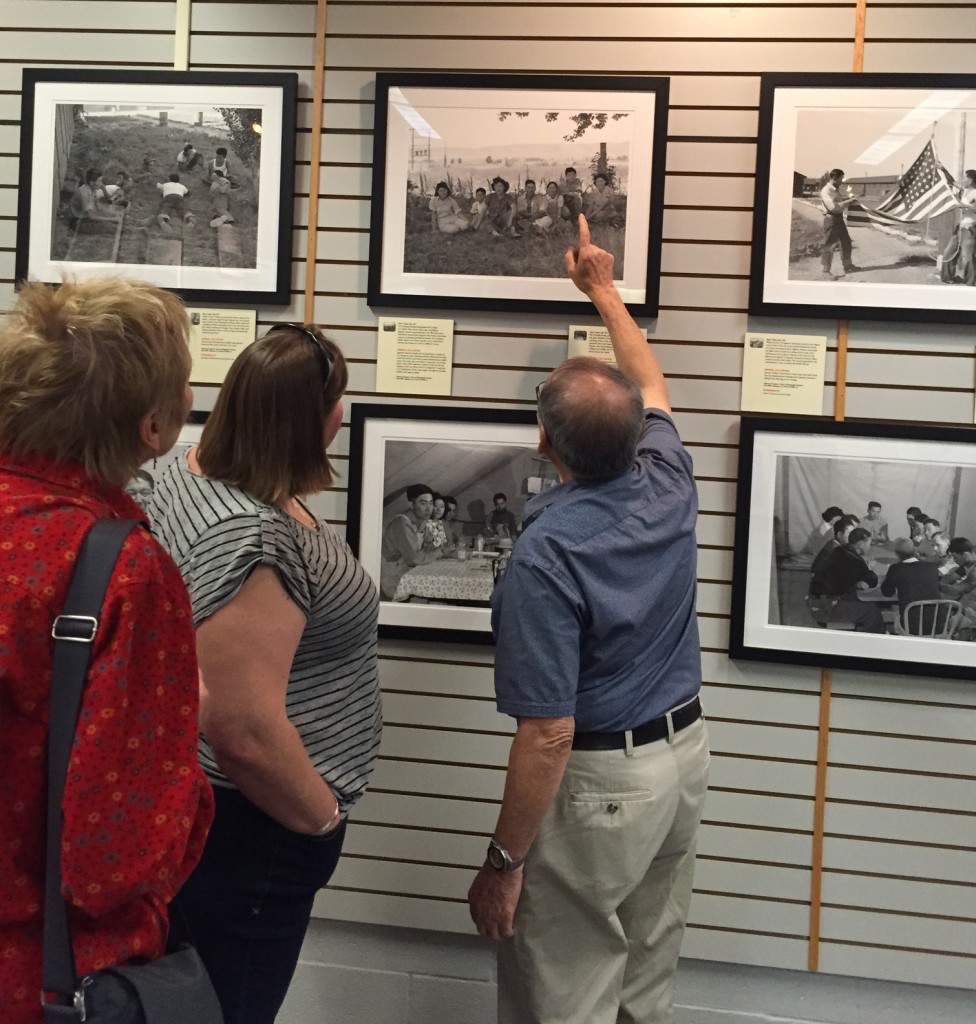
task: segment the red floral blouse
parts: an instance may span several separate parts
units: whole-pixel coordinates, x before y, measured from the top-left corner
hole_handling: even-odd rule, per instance
[[[178,569],[144,526],[128,537],[107,591],[76,732],[63,803],[62,892],[71,905],[69,913],[78,974],[121,962],[154,958],[163,952],[167,930],[167,905],[199,859],[213,813],[212,791],[197,763],[198,678],[190,604]],[[141,510],[122,491],[93,484],[78,465],[34,460],[27,466],[0,454],[0,1020],[5,1024],[35,1024],[41,1020],[40,999],[47,727],[52,653],[51,627],[63,604],[74,562],[87,529],[96,518],[145,519]]]

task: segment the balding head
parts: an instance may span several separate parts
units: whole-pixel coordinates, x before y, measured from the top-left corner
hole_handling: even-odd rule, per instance
[[[539,396],[538,415],[554,454],[576,480],[586,482],[612,478],[626,471],[635,462],[637,446],[643,427],[643,399],[637,386],[619,370],[593,358],[577,357],[566,361],[554,370]]]

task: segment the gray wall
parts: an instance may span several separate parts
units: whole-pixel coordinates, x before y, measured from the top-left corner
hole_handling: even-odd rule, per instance
[[[677,423],[694,457],[701,495],[699,596],[706,702],[714,750],[712,786],[702,831],[700,864],[685,953],[691,959],[687,1005],[726,990],[727,964],[741,964],[756,997],[741,1011],[822,1020],[875,1020],[840,978],[803,979],[807,960],[814,782],[820,681],[818,670],[729,661],[727,653],[742,335],[749,328],[830,336],[824,414],[833,412],[836,322],[819,320],[751,322],[746,313],[760,71],[849,71],[853,52],[855,4],[563,3],[560,7],[332,0],[328,7],[325,131],[318,159],[322,167],[315,315],[351,357],[351,399],[375,397],[375,315],[365,304],[375,70],[613,72],[670,76],[671,90],[660,316],[646,323],[671,385]],[[492,711],[491,649],[398,642],[381,647],[387,730],[373,789],[359,809],[334,886],[320,897],[316,913],[343,926],[316,921],[287,1020],[481,1020],[452,1006],[491,1006],[491,958],[471,935],[464,895],[494,823],[511,727]],[[912,1019],[952,1019],[959,988],[972,988],[976,953],[976,813],[972,770],[976,731],[976,689],[969,683],[837,671],[834,675],[821,929],[821,970],[826,974],[946,987]],[[173,66],[175,3],[0,0],[0,311],[12,302],[21,66],[85,63],[128,68]],[[970,327],[851,322],[847,417],[973,423],[973,333]],[[303,318],[315,3],[194,3],[189,66],[194,70],[295,69],[301,77],[292,306],[259,312],[260,324]],[[535,383],[565,356],[567,321],[561,317],[457,312],[452,404],[533,405]],[[971,71],[975,27],[969,3],[868,3],[865,71]],[[315,499],[316,509],[341,526],[347,498],[342,487]],[[869,1001],[878,1011],[905,989],[868,985]],[[368,1013],[369,999],[406,991],[405,1001]],[[348,456],[348,430],[337,439],[340,460]],[[718,1021],[707,1008],[684,1019]]]

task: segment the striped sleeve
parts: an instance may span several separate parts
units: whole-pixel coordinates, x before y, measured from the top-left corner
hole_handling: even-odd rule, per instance
[[[193,607],[194,625],[198,626],[236,596],[254,569],[260,565],[268,565],[277,570],[285,590],[307,618],[310,610],[310,597],[307,575],[291,538],[275,519],[257,511],[242,513],[213,525],[195,539],[185,577]]]

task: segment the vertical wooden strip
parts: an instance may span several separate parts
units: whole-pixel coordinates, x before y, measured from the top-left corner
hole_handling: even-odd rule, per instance
[[[845,420],[846,410],[846,380],[848,349],[848,324],[845,320],[838,323],[835,375],[835,404],[834,419],[839,422]]]
[[[814,812],[811,865],[811,894],[809,928],[808,969],[815,972],[819,969],[820,922],[821,916],[824,824],[829,740],[832,674],[830,669],[822,669],[821,674]]]
[[[304,295],[303,320],[307,323],[314,322],[314,302],[316,278],[317,235],[320,182],[320,164],[324,100],[327,15],[327,0],[318,0],[316,18],[312,125],[310,145],[310,166],[305,290]]]
[[[815,971],[819,970],[819,957],[822,891],[824,825],[829,744],[832,673],[829,669],[823,669],[821,674],[814,812],[811,858],[811,888],[808,957],[808,970]],[[838,325],[835,379],[835,421],[844,421],[846,413],[846,385],[848,342],[848,323],[842,320]],[[854,72],[863,72],[867,0],[857,0],[855,11],[854,44],[852,68]]]
[[[177,71],[185,71],[189,69],[191,13],[192,0],[177,0],[175,13],[173,69]]]
[[[866,12],[867,0],[857,0],[855,12],[855,30],[853,64],[852,68],[853,72],[862,72],[864,60],[864,47],[866,20]]]

